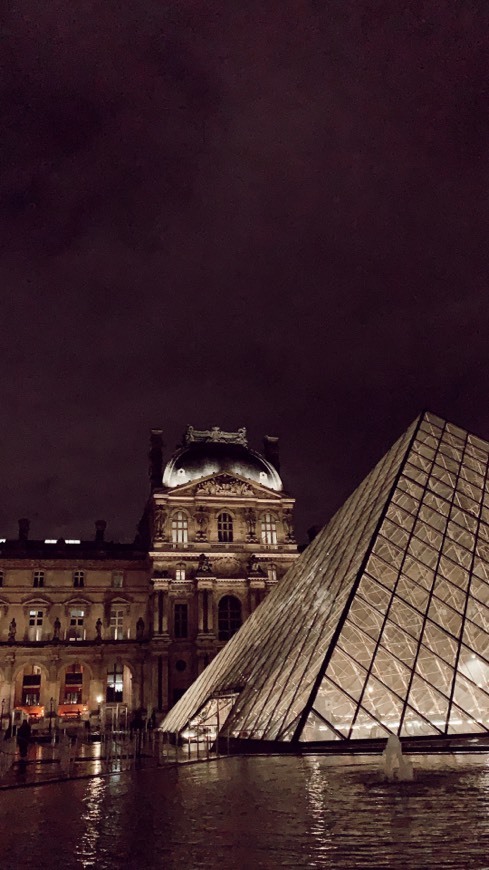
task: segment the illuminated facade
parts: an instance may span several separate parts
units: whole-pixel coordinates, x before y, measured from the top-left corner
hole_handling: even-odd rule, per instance
[[[234,738],[279,741],[301,744],[385,737],[392,733],[402,736],[483,735],[489,732],[489,444],[427,412],[412,424],[304,552],[284,580],[162,722],[161,729],[171,732],[203,726]]]
[[[150,458],[151,493],[133,545],[107,542],[104,521],[97,522],[93,541],[30,540],[28,520],[20,520],[18,540],[0,540],[0,701],[4,727],[13,708],[23,708],[32,718],[58,714],[66,718],[85,718],[90,714],[142,708],[161,714],[168,709],[282,577],[297,555],[292,526],[293,499],[284,491],[279,472],[277,439],[265,438],[265,456],[248,448],[244,430],[228,434],[218,429],[199,431],[188,428],[183,444],[164,467],[161,432],[153,429]]]

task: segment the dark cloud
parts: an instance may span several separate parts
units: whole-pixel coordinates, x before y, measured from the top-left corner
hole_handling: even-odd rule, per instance
[[[264,433],[281,435],[285,475],[299,502],[299,530],[326,519],[415,415],[425,406],[489,438],[489,413],[486,408],[487,338],[488,22],[487,4],[426,1],[422,4],[289,0],[268,2],[95,2],[35,4],[28,0],[4,7],[0,89],[0,261],[4,496],[0,516],[5,532],[12,533],[18,515],[32,515],[39,534],[89,534],[93,519],[107,515],[115,537],[131,536],[147,492],[146,451],[148,427],[162,425],[170,451],[186,424],[248,426],[255,445]]]

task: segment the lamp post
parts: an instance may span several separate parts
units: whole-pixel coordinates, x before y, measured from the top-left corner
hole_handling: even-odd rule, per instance
[[[49,734],[51,737],[52,729],[52,724],[53,708],[54,700],[52,696],[50,699],[49,720]]]
[[[0,727],[0,731],[3,731],[4,708],[5,704],[5,698],[3,698],[1,704],[1,710]]]

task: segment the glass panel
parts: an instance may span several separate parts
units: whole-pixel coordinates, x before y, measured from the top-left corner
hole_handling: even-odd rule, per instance
[[[403,664],[392,656],[382,647],[378,648],[372,667],[372,672],[379,680],[403,698],[406,697],[411,671]]]
[[[358,593],[367,601],[383,612],[387,609],[389,603],[391,598],[391,592],[371,578],[367,575],[363,575],[358,589]]]
[[[423,643],[427,645],[435,654],[446,661],[449,665],[454,665],[457,653],[457,643],[444,631],[431,622],[427,622],[423,634]]]
[[[365,670],[360,665],[356,663],[340,649],[336,647],[327,669],[327,676],[337,685],[345,688],[348,692],[355,700],[359,700],[361,694],[364,686],[367,674]]]
[[[349,619],[361,628],[368,634],[376,640],[382,628],[383,617],[367,603],[356,597],[353,601],[349,613]]]
[[[397,586],[396,593],[398,595],[417,609],[423,612],[425,611],[429,597],[428,591],[423,587],[413,581],[408,577],[401,575]]]
[[[395,583],[396,583],[398,575],[398,569],[394,568],[381,559],[377,555],[372,554],[369,559],[367,565],[367,570],[369,574],[381,582],[385,587],[392,588]]]
[[[347,738],[356,709],[356,703],[336,687],[326,678],[324,678],[321,685],[314,703],[315,709],[338,731],[339,731]]]
[[[371,739],[387,737],[391,733],[364,709],[360,707],[357,713],[351,736],[354,739]]]
[[[489,689],[489,664],[482,659],[477,654],[462,646],[461,648],[458,666],[459,672],[461,673],[473,682],[480,688],[487,690]]]
[[[339,639],[338,644],[342,649],[348,652],[351,657],[365,667],[370,666],[375,648],[375,641],[363,632],[356,626],[347,620],[343,628]]]
[[[438,734],[440,733],[440,729],[429,723],[416,711],[408,707],[405,712],[401,732],[401,736],[420,736]]]
[[[392,601],[389,613],[389,618],[395,622],[412,636],[417,637],[421,632],[423,624],[423,617],[398,598]]]
[[[416,656],[417,642],[409,635],[398,626],[388,620],[385,625],[382,633],[381,640],[382,645],[405,664],[408,668],[412,667]]]
[[[304,728],[300,737],[300,741],[311,742],[321,741],[340,740],[339,736],[330,728],[328,726],[320,716],[316,714],[314,710],[311,710],[306,721]]]
[[[451,633],[453,636],[458,637],[461,631],[462,619],[461,615],[450,608],[433,596],[428,612],[430,619],[442,626],[446,631]]]
[[[435,687],[449,698],[452,688],[454,673],[453,668],[440,658],[432,653],[423,643],[420,647],[416,664],[416,672],[427,681],[428,684]]]
[[[464,632],[463,639],[465,644],[473,651],[480,656],[484,657],[489,662],[489,634],[481,629],[470,621],[466,619],[464,626]]]
[[[489,696],[479,688],[470,683],[460,672],[456,677],[455,683],[454,700],[457,705],[482,725],[487,724],[489,715]]]

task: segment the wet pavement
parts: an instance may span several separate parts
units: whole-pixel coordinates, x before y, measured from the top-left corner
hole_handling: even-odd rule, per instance
[[[40,788],[9,789],[0,794],[2,838],[2,868],[31,870],[62,865],[65,870],[119,870],[213,870],[272,870],[276,868],[351,870],[378,868],[413,870],[486,870],[489,866],[489,757],[485,756],[412,757],[416,777],[413,783],[386,782],[380,770],[378,758],[336,758],[322,756],[288,757],[232,757],[195,764],[173,764],[45,785]]]

